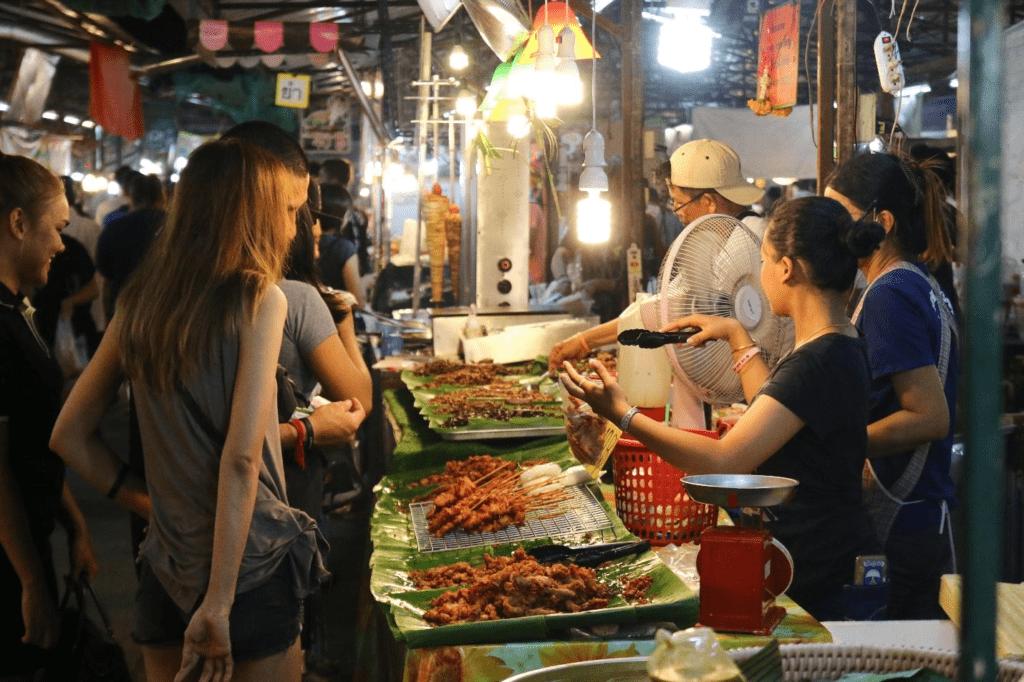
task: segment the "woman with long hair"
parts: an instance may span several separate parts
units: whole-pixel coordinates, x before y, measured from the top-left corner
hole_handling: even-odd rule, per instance
[[[819,620],[842,618],[839,596],[842,586],[853,582],[855,557],[878,551],[861,491],[861,471],[865,457],[869,378],[865,347],[845,314],[845,295],[854,282],[858,260],[877,248],[883,229],[874,223],[852,221],[844,208],[834,200],[814,196],[779,204],[770,217],[761,250],[761,282],[773,313],[794,319],[795,349],[769,371],[752,339],[737,319],[694,314],[676,321],[665,328],[700,327],[687,343],[696,347],[711,342],[728,342],[750,409],[720,441],[672,428],[640,414],[626,402],[624,392],[600,362],[592,361],[604,385],[584,379],[567,361],[562,379],[567,390],[674,466],[689,473],[756,473],[794,478],[800,482],[791,504],[774,508],[767,529],[789,549],[794,559],[794,580],[787,594]]]
[[[944,187],[928,163],[890,154],[865,154],[853,158],[834,169],[824,194],[842,203],[856,220],[866,216],[884,226],[887,234],[879,250],[862,260],[859,267],[869,283],[852,318],[867,344],[872,376],[871,417],[868,429],[868,455],[870,462],[865,491],[879,539],[885,544],[891,588],[888,617],[896,619],[945,618],[938,604],[939,578],[954,567],[949,509],[957,504],[950,468],[959,372],[957,326],[953,304],[929,271],[929,265],[952,260]]]
[[[35,673],[52,655],[45,651],[56,645],[61,626],[57,609],[58,589],[49,538],[58,520],[68,529],[71,578],[95,575],[97,568],[86,523],[64,478],[64,464],[48,446],[48,436],[59,413],[63,388],[63,374],[36,328],[26,292],[47,282],[53,258],[64,249],[60,235],[70,216],[60,179],[31,158],[0,154],[0,666],[6,679],[35,679]]]
[[[307,175],[298,176],[269,154],[236,139],[205,143],[193,153],[181,175],[168,221],[118,299],[116,313],[97,353],[74,388],[55,426],[51,445],[89,484],[115,497],[127,471],[99,439],[95,428],[123,378],[130,377],[138,411],[150,503],[149,528],[140,550],[142,569],[136,600],[134,636],[143,648],[147,679],[154,681],[198,678],[200,661],[204,679],[300,680],[300,602],[326,574],[321,563],[322,538],[309,516],[287,505],[276,406],[276,371],[287,301],[278,287],[299,209],[306,199]]]

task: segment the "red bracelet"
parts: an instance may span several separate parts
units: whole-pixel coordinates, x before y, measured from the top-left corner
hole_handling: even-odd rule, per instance
[[[760,349],[756,346],[749,349],[744,355],[740,357],[734,365],[733,370],[734,372],[739,373],[742,369],[749,361],[760,353]]]
[[[297,430],[297,441],[295,447],[295,459],[301,468],[305,468],[306,463],[305,459],[304,442],[306,433],[304,424],[302,423],[300,419],[292,419],[289,423]]]

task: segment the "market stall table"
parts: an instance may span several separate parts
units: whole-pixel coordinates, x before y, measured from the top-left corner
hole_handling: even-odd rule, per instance
[[[443,646],[408,647],[406,643],[394,639],[395,627],[391,619],[391,633],[384,633],[384,648],[395,662],[403,660],[401,675],[406,682],[450,679],[501,680],[520,672],[572,661],[643,655],[648,655],[654,648],[653,629],[642,624],[617,629],[614,624],[582,629],[578,634],[568,629],[566,639],[548,637],[532,641],[479,643]],[[384,391],[383,400],[387,420],[394,435],[394,447],[390,455],[390,471],[397,471],[486,452],[495,456],[513,455],[527,448],[560,448],[565,439],[557,437],[533,440],[463,441],[456,442],[446,441],[430,430],[418,412],[408,391],[397,388]],[[786,617],[772,635],[783,642],[832,642],[830,632],[784,595],[777,602],[786,609]],[[727,648],[759,646],[771,638],[748,635],[720,634],[721,640]],[[606,488],[598,493],[604,504],[610,504]],[[625,629],[633,630],[632,638],[626,638]],[[384,612],[389,609],[377,602]]]

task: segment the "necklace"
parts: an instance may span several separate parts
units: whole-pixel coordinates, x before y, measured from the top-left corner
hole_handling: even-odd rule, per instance
[[[806,337],[804,341],[794,346],[794,350],[812,340],[819,334],[824,331],[831,328],[843,328],[849,326],[849,321],[844,323],[832,323],[818,329]]]

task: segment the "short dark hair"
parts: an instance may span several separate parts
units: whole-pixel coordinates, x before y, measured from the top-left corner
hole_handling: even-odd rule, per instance
[[[138,174],[133,176],[128,186],[128,196],[135,209],[146,208],[153,208],[162,205],[165,199],[163,184],[157,176],[151,175]]]
[[[323,184],[336,184],[345,187],[351,182],[352,176],[352,165],[347,159],[341,158],[334,158],[323,161],[320,168],[320,179]]]
[[[802,262],[808,282],[819,289],[845,291],[853,285],[858,267],[858,260],[866,257],[879,247],[886,234],[883,225],[867,220],[853,221],[848,211],[838,202],[829,198],[813,196],[777,203],[769,215],[765,238],[780,258],[787,257]]]
[[[321,224],[324,232],[336,232],[341,230],[346,214],[352,205],[352,197],[345,187],[330,183],[325,183],[320,186],[322,209],[318,214],[321,220]]]

